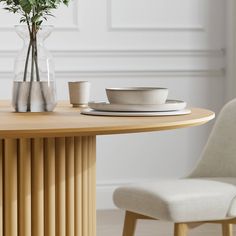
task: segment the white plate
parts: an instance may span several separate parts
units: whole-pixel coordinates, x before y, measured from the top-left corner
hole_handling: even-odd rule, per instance
[[[138,105],[118,104],[112,104],[104,102],[90,102],[89,105],[90,108],[99,111],[108,111],[127,112],[157,112],[157,111],[161,112],[166,111],[171,111],[182,110],[187,107],[185,106],[187,105],[186,102],[177,100],[167,100],[165,104],[153,105]]]
[[[181,110],[177,111],[155,112],[115,112],[103,111],[99,111],[91,109],[86,109],[84,110],[80,113],[86,115],[103,116],[115,116],[132,117],[136,117],[153,116],[170,116],[183,115],[190,114],[192,110],[186,109]]]

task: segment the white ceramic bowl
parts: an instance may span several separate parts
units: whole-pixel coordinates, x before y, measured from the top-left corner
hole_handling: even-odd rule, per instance
[[[106,92],[108,99],[111,104],[137,104],[141,105],[154,104],[163,104],[166,102],[168,94],[168,89],[166,88],[152,87],[126,87],[122,88],[106,88]]]

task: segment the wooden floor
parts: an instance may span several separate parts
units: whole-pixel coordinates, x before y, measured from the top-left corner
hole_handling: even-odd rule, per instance
[[[124,215],[122,211],[116,210],[97,210],[97,236],[122,236],[122,231]],[[152,221],[140,221],[137,227],[137,232],[136,236],[173,236],[173,224],[164,222]],[[222,236],[221,231],[221,227],[218,225],[213,225],[207,224],[209,225],[204,225],[189,232],[188,236]],[[235,227],[234,232],[236,236],[236,229]]]

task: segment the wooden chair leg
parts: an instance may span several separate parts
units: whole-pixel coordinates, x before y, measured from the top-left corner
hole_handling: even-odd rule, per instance
[[[187,236],[188,228],[187,224],[183,223],[175,223],[174,228],[174,236]]]
[[[222,235],[225,236],[233,236],[233,225],[228,223],[222,223]]]
[[[136,214],[128,211],[126,211],[124,226],[123,231],[123,236],[134,236],[135,234],[136,225],[137,221],[138,218]]]

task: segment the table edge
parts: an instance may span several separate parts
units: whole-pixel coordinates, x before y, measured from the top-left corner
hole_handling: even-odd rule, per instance
[[[60,129],[54,130],[56,129],[34,130],[36,129],[28,130],[8,130],[4,131],[4,130],[0,131],[0,139],[11,138],[25,138],[60,137],[84,136],[110,135],[117,134],[129,134],[133,133],[152,132],[175,129],[184,128],[202,125],[214,119],[215,118],[215,114],[213,111],[212,114],[206,117],[196,119],[192,119],[184,123],[180,121],[172,122],[169,125],[165,123],[162,127],[159,123],[156,127],[154,124],[141,126],[138,125],[126,127],[127,126],[106,127],[78,128],[70,128]]]

